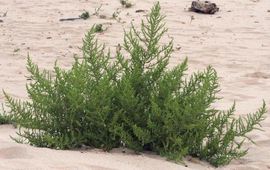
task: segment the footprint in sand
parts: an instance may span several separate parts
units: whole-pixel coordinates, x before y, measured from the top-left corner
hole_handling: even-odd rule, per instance
[[[270,78],[270,74],[265,73],[261,72],[256,72],[252,73],[246,74],[246,77],[259,78],[265,79],[269,79]]]
[[[26,149],[21,147],[10,147],[8,148],[4,148],[0,149],[0,158],[3,159],[18,159],[16,158],[25,159],[30,158],[30,157],[27,153]]]
[[[261,169],[255,166],[245,166],[247,165],[235,168],[235,170],[261,170]]]

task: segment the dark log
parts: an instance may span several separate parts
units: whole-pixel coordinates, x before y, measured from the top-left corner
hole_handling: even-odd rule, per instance
[[[65,18],[63,19],[58,20],[60,21],[72,21],[81,19],[83,18]]]
[[[198,1],[192,1],[191,7],[188,9],[191,11],[199,13],[209,14],[213,14],[217,12],[218,10],[219,12],[219,9],[215,3],[211,3],[210,1],[202,1],[196,0]]]

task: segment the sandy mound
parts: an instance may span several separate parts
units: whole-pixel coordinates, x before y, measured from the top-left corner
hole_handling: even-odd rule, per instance
[[[160,0],[163,11],[167,16],[167,25],[169,29],[169,38],[174,37],[175,49],[174,56],[170,62],[172,66],[182,61],[185,56],[189,57],[190,72],[205,68],[209,64],[215,67],[220,77],[222,91],[220,95],[225,99],[216,105],[220,108],[228,108],[235,99],[237,103],[238,114],[244,114],[256,110],[260,105],[263,98],[270,106],[270,32],[270,0],[230,0],[226,1],[214,0],[221,10],[214,15],[205,15],[188,12],[191,1],[185,0]],[[137,0],[134,7],[127,9],[122,8],[118,0],[107,1],[103,0],[81,0],[77,1],[71,0],[49,0],[7,1],[1,0],[0,5],[0,16],[7,11],[7,15],[0,18],[4,22],[0,22],[0,89],[4,89],[14,96],[22,99],[26,98],[25,86],[27,73],[25,67],[27,52],[43,68],[52,69],[56,58],[61,66],[68,68],[72,64],[74,54],[80,54],[81,41],[86,31],[94,24],[102,23],[107,29],[104,33],[98,34],[98,38],[114,51],[117,44],[122,42],[123,28],[127,28],[132,20],[138,25],[143,17],[153,4],[150,0]],[[60,151],[33,147],[25,145],[17,144],[8,137],[15,134],[16,130],[9,126],[0,126],[0,169],[63,169],[67,170],[82,169],[103,169],[107,170],[116,169],[186,169],[183,165],[179,165],[166,161],[158,156],[146,154],[139,155],[116,153],[106,153],[96,150],[91,150],[83,152],[77,151]],[[234,161],[223,169],[270,169],[270,114],[262,124],[265,131],[257,131],[249,135],[256,141],[257,145],[246,144],[250,149],[248,156],[238,160]],[[106,16],[101,18],[94,16],[87,20],[77,20],[69,22],[59,22],[60,18],[76,17],[86,10],[92,12],[102,4],[99,14]],[[187,164],[189,169],[212,169],[209,165],[192,158]],[[113,13],[119,11],[118,20],[110,19]],[[0,92],[0,103],[4,102],[3,96]],[[135,10],[143,10],[136,14]]]

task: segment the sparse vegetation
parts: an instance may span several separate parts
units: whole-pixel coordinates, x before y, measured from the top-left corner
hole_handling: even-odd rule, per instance
[[[98,8],[95,8],[95,12],[91,15],[94,15],[99,16],[100,14],[99,13],[102,7],[102,3]]]
[[[15,53],[16,53],[20,51],[20,48],[17,48],[12,51]]]
[[[125,7],[125,8],[129,8],[133,6],[133,4],[127,0],[120,0],[121,5]]]
[[[187,59],[183,59],[182,63],[171,69],[167,68],[173,49],[173,41],[169,42],[165,45],[160,45],[160,40],[167,31],[164,27],[164,16],[160,14],[160,6],[158,2],[152,9],[146,21],[142,23],[140,31],[132,25],[130,31],[125,32],[123,48],[124,54],[121,49],[116,52],[115,60],[111,60],[111,53],[106,53],[104,46],[98,44],[94,36],[96,25],[86,35],[82,46],[83,59],[75,59],[72,69],[64,70],[55,64],[53,77],[50,71],[42,70],[28,58],[27,68],[31,75],[31,83],[27,85],[29,100],[25,101],[16,100],[4,92],[8,106],[15,122],[25,129],[18,133],[24,141],[36,146],[53,148],[66,149],[88,146],[109,150],[113,148],[122,146],[139,151],[149,150],[176,161],[181,161],[183,156],[190,155],[207,161],[216,166],[228,164],[232,159],[240,158],[247,153],[247,149],[242,147],[245,140],[252,140],[246,135],[251,131],[260,127],[260,123],[264,118],[266,111],[265,102],[255,113],[249,114],[245,117],[238,117],[234,116],[235,104],[226,111],[219,110],[213,107],[213,103],[220,99],[217,95],[219,91],[218,77],[214,68],[210,66],[200,72],[194,73],[190,77],[186,76],[187,64]]]
[[[126,5],[127,1],[125,0],[120,0],[120,2],[122,6]]]
[[[119,16],[119,11],[117,11],[112,14],[112,18],[115,19]]]
[[[132,3],[128,2],[127,2],[125,6],[127,8],[129,8],[133,6]]]
[[[103,26],[102,24],[98,24],[94,26],[94,31],[95,33],[99,33],[104,31]]]
[[[84,19],[85,20],[89,18],[90,16],[88,11],[85,11],[78,17]]]
[[[120,12],[118,8],[117,11],[115,11],[112,15],[112,19],[116,20],[117,22],[121,22],[121,18],[119,16]]]

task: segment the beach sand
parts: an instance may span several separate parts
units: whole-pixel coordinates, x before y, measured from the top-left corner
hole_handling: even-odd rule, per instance
[[[187,11],[191,3],[191,0],[161,0],[162,12],[167,15],[166,22],[169,30],[167,39],[174,38],[175,50],[169,66],[177,65],[187,56],[189,60],[189,73],[199,70],[211,65],[217,70],[220,80],[222,100],[215,105],[219,108],[224,109],[230,107],[235,100],[237,104],[237,114],[241,115],[253,112],[261,105],[263,98],[270,106],[270,0],[229,0],[225,1],[217,0],[213,1],[220,7],[220,11],[214,15],[206,15],[193,13]],[[155,2],[151,0],[136,0],[134,6],[128,9],[122,8],[118,0],[30,0],[25,1],[15,0],[0,0],[0,16],[7,11],[7,15],[0,18],[4,22],[0,22],[0,87],[15,97],[22,99],[27,99],[25,86],[28,74],[25,67],[28,53],[41,68],[52,70],[55,60],[58,60],[59,65],[64,68],[69,68],[73,61],[73,56],[82,54],[79,49],[82,45],[82,39],[87,30],[94,24],[102,23],[107,30],[96,35],[99,41],[106,44],[113,52],[116,48],[116,44],[123,42],[123,28],[128,29],[132,20],[137,27],[148,12],[136,13],[138,9],[149,10]],[[73,170],[78,169],[92,169],[96,170],[127,169],[214,169],[209,164],[195,159],[185,161],[188,167],[170,162],[156,155],[150,154],[144,154],[138,155],[130,153],[121,153],[121,150],[116,150],[110,153],[106,153],[98,150],[76,151],[61,151],[43,148],[38,148],[16,143],[10,139],[10,135],[16,137],[16,130],[9,125],[1,125],[0,130],[0,169],[40,170],[51,169]],[[230,162],[232,163],[219,169],[256,170],[270,169],[270,115],[268,111],[266,120],[262,124],[263,131],[254,131],[249,135],[258,145],[248,143],[244,146],[250,148],[248,153],[244,158]],[[87,20],[60,22],[60,18],[76,17],[86,10],[92,13],[102,4],[99,14],[107,17],[92,16]],[[112,15],[118,8],[120,21],[110,19]],[[4,103],[4,97],[0,92],[0,103]]]

